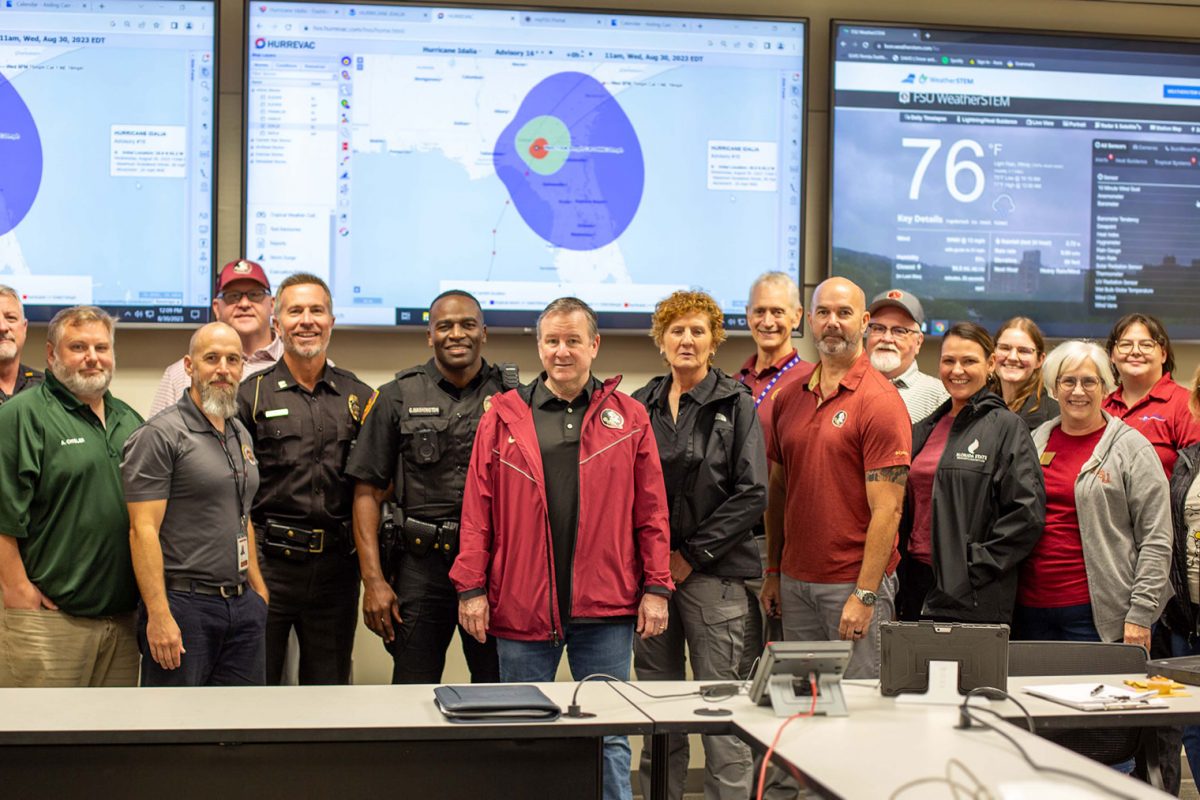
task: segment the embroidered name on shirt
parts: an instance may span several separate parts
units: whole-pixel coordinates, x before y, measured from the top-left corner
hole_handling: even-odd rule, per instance
[[[979,454],[976,452],[980,445],[979,439],[975,439],[967,448],[967,452],[959,452],[955,454],[957,460],[974,463],[983,464],[988,461],[989,456],[985,454]]]
[[[86,439],[82,437],[77,437],[73,438],[69,438],[60,440],[60,446],[76,445],[85,443]]]
[[[440,415],[440,407],[410,407],[406,410],[409,416],[436,416]]]

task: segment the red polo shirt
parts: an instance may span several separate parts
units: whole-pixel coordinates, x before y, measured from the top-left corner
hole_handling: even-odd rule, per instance
[[[871,512],[867,501],[865,475],[867,471],[911,464],[911,424],[908,411],[896,388],[880,373],[871,367],[865,351],[842,379],[835,394],[821,403],[818,366],[809,367],[775,399],[773,431],[767,457],[786,468],[787,494],[782,572],[794,579],[816,583],[851,583],[858,579]],[[886,572],[894,572],[900,557],[895,542]]]
[[[1172,380],[1170,373],[1165,373],[1147,395],[1130,408],[1123,401],[1123,388],[1119,388],[1105,399],[1103,407],[1105,411],[1121,419],[1144,435],[1153,445],[1170,479],[1177,457],[1177,451],[1200,440],[1200,423],[1193,417],[1188,404],[1190,391]]]
[[[772,421],[775,399],[784,388],[790,385],[804,373],[810,371],[814,365],[799,358],[798,352],[794,348],[791,352],[772,364],[759,371],[754,370],[758,355],[752,354],[743,364],[737,376],[738,380],[750,389],[754,398],[757,412],[765,437],[769,454],[772,435]]]

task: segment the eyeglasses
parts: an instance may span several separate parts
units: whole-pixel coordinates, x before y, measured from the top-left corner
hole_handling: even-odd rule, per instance
[[[1074,391],[1077,386],[1081,386],[1085,391],[1090,392],[1094,391],[1101,385],[1101,381],[1098,377],[1090,376],[1079,378],[1072,376],[1065,376],[1058,379],[1057,383],[1060,388],[1069,392]]]
[[[910,335],[919,333],[921,331],[899,326],[888,327],[877,323],[868,323],[867,328],[870,335],[878,336],[882,336],[890,331],[893,338],[900,340],[906,339]]]
[[[1139,353],[1149,353],[1153,352],[1155,348],[1159,346],[1159,342],[1149,339],[1137,341],[1124,339],[1116,342],[1114,346],[1115,351],[1123,355],[1127,355],[1131,353],[1136,349]]]
[[[1035,348],[1024,346],[1014,346],[1007,344],[997,344],[995,347],[995,352],[1003,356],[1007,356],[1014,351],[1022,358],[1028,359],[1034,357],[1037,352]]]
[[[217,296],[224,302],[229,305],[237,305],[244,297],[249,299],[253,303],[257,303],[263,301],[269,294],[266,290],[260,289],[246,291],[225,291]]]

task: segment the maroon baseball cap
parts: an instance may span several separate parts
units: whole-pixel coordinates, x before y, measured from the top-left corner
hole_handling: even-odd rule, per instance
[[[251,280],[260,284],[269,292],[271,287],[264,270],[258,263],[245,259],[240,259],[225,264],[219,272],[216,291],[220,294],[228,284],[238,280]]]

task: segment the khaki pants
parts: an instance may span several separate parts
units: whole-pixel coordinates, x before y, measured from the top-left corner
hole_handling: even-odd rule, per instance
[[[48,687],[137,686],[139,655],[135,637],[133,612],[112,617],[92,618],[75,617],[58,611],[43,610],[0,609],[0,688]]]

